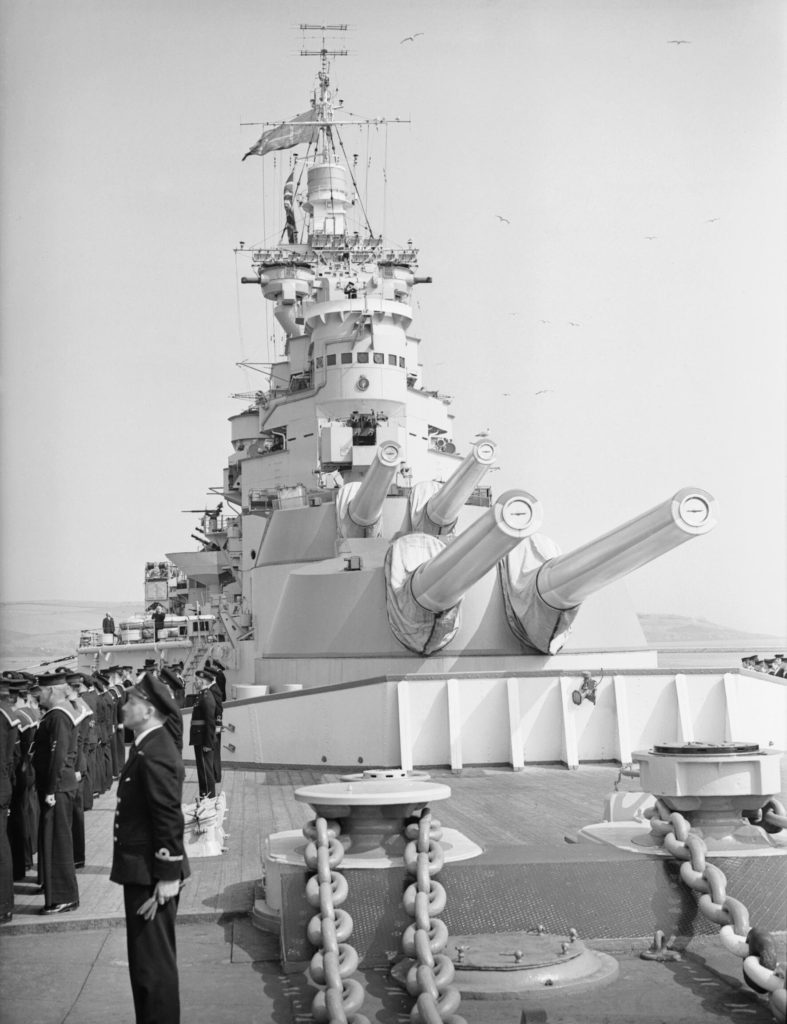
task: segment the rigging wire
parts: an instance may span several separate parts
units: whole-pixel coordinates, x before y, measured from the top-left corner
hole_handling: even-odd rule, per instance
[[[337,135],[346,166],[353,184],[353,186],[358,197],[360,207],[369,235],[373,237],[374,233],[369,219],[364,201],[361,198],[356,179],[353,170],[351,162],[347,154],[341,134],[337,132]]]
[[[366,129],[366,161],[364,196],[364,202],[368,204],[369,191],[369,172],[371,160],[370,153],[370,126],[367,122]]]
[[[237,312],[238,334],[242,362],[246,360],[245,342],[243,328],[241,312],[240,287],[240,272],[238,262],[238,253],[236,250],[234,254],[235,272],[236,302]],[[248,369],[244,369],[244,374],[247,387],[251,387],[251,383]]]
[[[384,158],[383,169],[383,205],[382,228],[382,237],[386,238],[387,205],[388,167],[387,163],[388,155],[388,125],[386,122],[385,127]]]

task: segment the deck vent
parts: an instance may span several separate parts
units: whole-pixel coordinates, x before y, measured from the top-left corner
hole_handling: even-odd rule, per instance
[[[362,567],[362,558],[358,555],[352,555],[344,559],[345,566],[344,571],[348,572],[353,571],[360,571]]]

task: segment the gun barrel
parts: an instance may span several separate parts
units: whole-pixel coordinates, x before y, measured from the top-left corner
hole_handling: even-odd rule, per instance
[[[489,438],[482,438],[472,444],[471,450],[451,476],[429,500],[426,505],[426,516],[438,527],[445,527],[454,523],[467,499],[490,466],[494,463],[497,444]]]
[[[401,461],[401,449],[399,443],[392,441],[386,441],[378,447],[375,457],[355,494],[347,507],[347,512],[352,522],[358,527],[368,527],[377,522],[380,517],[388,489]]]
[[[717,503],[711,494],[699,488],[683,488],[672,497],[637,517],[573,551],[545,562],[538,571],[537,588],[543,600],[553,608],[565,610],[580,604],[587,596],[694,537],[709,532],[717,524]]]
[[[485,513],[437,554],[414,570],[410,581],[412,594],[422,606],[434,612],[444,611],[456,605],[465,592],[523,539],[540,527],[542,516],[540,502],[529,493],[521,490],[510,490],[501,495]]]

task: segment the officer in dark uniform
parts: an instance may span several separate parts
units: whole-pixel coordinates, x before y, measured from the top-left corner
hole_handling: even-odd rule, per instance
[[[214,768],[215,783],[220,783],[222,778],[221,747],[221,736],[223,729],[223,695],[217,679],[217,671],[213,667],[209,668],[205,667],[212,677],[210,691],[213,695],[216,707],[215,718]]]
[[[125,724],[134,731],[134,740],[120,777],[114,831],[113,861],[109,879],[123,886],[129,968],[137,1024],[180,1024],[180,1008],[175,929],[179,890],[190,872],[183,842],[184,823],[181,809],[184,769],[173,740],[164,723],[176,707],[164,684],[155,673],[145,673],[128,691],[122,714]]]
[[[214,696],[210,689],[213,679],[212,675],[205,670],[199,670],[195,673],[198,690],[193,708],[189,738],[189,742],[194,750],[200,797],[215,797],[214,750],[216,739],[216,705]]]
[[[170,666],[166,665],[161,667],[160,672],[161,677],[171,691],[175,702],[179,708],[183,708],[185,701],[185,681],[177,664]]]
[[[226,692],[226,677],[221,662],[215,659],[208,659],[205,664],[205,668],[213,672],[216,684],[220,692],[222,702],[227,701]]]
[[[0,923],[11,921],[14,907],[13,872],[12,852],[7,827],[7,822],[13,791],[15,757],[18,753],[18,740],[17,718],[13,709],[14,702],[8,682],[0,679]]]
[[[168,717],[166,726],[172,735],[179,753],[182,755],[183,743],[183,725],[180,710],[183,703],[179,703],[177,695],[179,691],[180,681],[176,674],[168,666],[162,666],[159,676],[167,687],[178,712],[172,712]]]
[[[75,773],[77,750],[77,731],[67,707],[67,684],[62,675],[45,675],[38,678],[41,693],[39,700],[44,712],[38,727],[33,750],[33,759],[40,810],[38,857],[40,880],[44,886],[45,904],[41,914],[56,914],[75,910],[79,905],[79,894],[74,864],[72,828],[74,796],[78,785]]]

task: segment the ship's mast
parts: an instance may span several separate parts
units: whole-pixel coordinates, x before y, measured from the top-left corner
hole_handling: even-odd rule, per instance
[[[347,32],[348,24],[321,25],[317,24],[301,23],[299,27],[303,32],[322,32],[322,38],[320,50],[301,48],[300,55],[306,57],[318,56],[320,60],[320,69],[318,73],[319,95],[316,99],[316,112],[322,122],[320,134],[321,144],[321,151],[318,155],[323,161],[329,157],[330,124],[333,120],[333,104],[330,88],[330,58],[349,55],[347,48],[327,49],[326,33]]]

